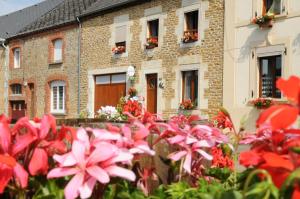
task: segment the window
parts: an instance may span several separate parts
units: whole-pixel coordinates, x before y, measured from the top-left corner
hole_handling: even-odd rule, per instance
[[[104,75],[96,76],[96,85],[102,85],[113,84],[126,83],[126,74],[122,74],[124,73],[120,74],[116,74]]]
[[[113,48],[113,52],[116,54],[121,54],[126,52],[126,46],[127,30],[127,25],[122,25],[124,26],[117,26],[115,32],[116,30],[115,34],[116,38],[115,36],[115,47]]]
[[[63,42],[62,39],[57,39],[53,41],[54,52],[53,53],[53,61],[56,62],[62,62],[62,46]]]
[[[196,70],[194,71],[186,71],[182,72],[183,90],[182,95],[182,99],[184,100],[186,100],[190,99],[197,107],[198,89],[198,71]]]
[[[272,13],[276,15],[281,14],[282,6],[282,0],[263,0],[263,14],[270,13]]]
[[[185,43],[198,41],[198,25],[199,11],[197,10],[195,11],[185,13],[184,18],[185,16],[185,22],[184,33],[182,41]]]
[[[159,29],[159,21],[157,18],[156,20],[152,20],[147,22],[148,31],[147,32],[147,43],[146,48],[149,49],[153,48],[158,47],[158,43]]]
[[[14,62],[13,66],[15,67],[13,68],[20,68],[20,48],[17,48],[13,49]]]
[[[260,63],[260,81],[259,85],[260,97],[266,98],[270,97],[271,98],[281,98],[281,93],[276,87],[276,80],[282,76],[282,59],[281,55],[276,55],[278,56],[261,57],[259,61]]]
[[[54,113],[65,113],[65,82],[61,81],[55,81],[51,83],[51,112]]]
[[[11,85],[11,91],[13,95],[21,95],[22,93],[22,85],[20,84],[15,84]]]

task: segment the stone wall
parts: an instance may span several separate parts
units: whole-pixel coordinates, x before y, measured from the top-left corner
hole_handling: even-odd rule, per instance
[[[223,63],[223,33],[224,11],[224,0],[213,0],[209,1],[205,0],[153,0],[153,1],[113,11],[100,16],[87,19],[83,21],[82,37],[81,70],[81,110],[88,109],[93,112],[94,95],[93,76],[104,73],[123,71],[130,65],[135,66],[137,70],[136,81],[135,85],[140,93],[145,94],[145,74],[154,72],[158,73],[159,80],[165,87],[158,90],[158,111],[166,117],[177,112],[179,104],[181,100],[181,71],[193,69],[199,70],[199,103],[198,110],[201,115],[212,116],[222,104],[222,85]],[[183,29],[183,23],[184,13],[190,9],[199,9],[200,15],[200,19],[199,23],[200,29],[200,37],[199,41],[192,44],[182,44],[181,40]],[[127,25],[129,28],[128,44],[129,43],[128,55],[117,57],[112,54],[114,32],[116,19],[123,18],[129,18]],[[146,22],[152,15],[160,19],[160,42],[159,47],[152,50],[145,50],[143,44],[145,41],[145,30]]]
[[[0,47],[0,94],[1,92],[0,97],[0,114],[4,113],[5,111],[5,106],[4,102],[5,104],[4,93],[5,93],[4,86],[4,82],[5,78],[4,73],[5,73],[4,69],[5,70],[4,66],[5,60],[5,52],[4,48]]]
[[[71,118],[77,117],[77,105],[78,101],[77,94],[77,68],[78,64],[77,60],[78,54],[78,32],[76,26],[68,26],[66,27],[32,35],[27,37],[19,38],[10,41],[10,46],[17,45],[21,47],[21,68],[19,69],[10,68],[10,75],[9,80],[10,84],[18,82],[23,85],[23,98],[27,105],[27,115],[40,117],[44,114],[50,112],[50,82],[56,80],[63,80],[66,84],[66,114],[58,115],[58,117]],[[63,38],[63,58],[62,63],[58,63],[54,64],[48,61],[51,54],[49,54],[49,42],[56,38]],[[34,95],[32,98],[29,93],[30,85],[34,85]],[[32,105],[31,100],[34,100],[33,107],[29,107]],[[29,113],[29,110],[33,110],[35,113]]]

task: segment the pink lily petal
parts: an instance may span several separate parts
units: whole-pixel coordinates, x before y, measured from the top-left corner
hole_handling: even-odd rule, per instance
[[[41,122],[39,134],[39,138],[42,139],[46,138],[46,137],[48,134],[50,130],[50,122],[52,122],[51,120],[51,116],[46,115],[42,118]]]
[[[213,142],[211,142],[207,140],[201,140],[199,141],[192,146],[198,148],[203,147],[212,147],[216,144]]]
[[[93,132],[94,136],[98,139],[102,141],[111,140],[117,140],[121,139],[121,135],[117,133],[112,133],[104,129],[94,129]]]
[[[35,148],[35,150],[34,151],[28,167],[30,174],[34,176],[34,175],[41,174],[46,174],[48,170],[48,156],[45,150],[40,148]]]
[[[91,154],[88,158],[87,161],[89,165],[92,165],[97,163],[103,161],[107,160],[111,158],[116,154],[117,150],[117,148],[113,145],[109,143],[104,142],[97,144],[96,148]]]
[[[132,135],[131,130],[128,126],[123,126],[122,129],[122,131],[124,135],[127,139],[131,139],[131,133]]]
[[[190,153],[187,153],[184,163],[183,167],[190,175],[191,171],[192,157],[192,156],[193,155],[189,152]]]
[[[79,193],[79,189],[83,184],[84,178],[84,174],[82,173],[77,173],[71,180],[67,185],[64,192],[65,194],[66,199],[74,199],[78,197]]]
[[[57,178],[67,176],[73,175],[79,172],[80,170],[77,168],[55,168],[50,171],[49,172],[47,176],[47,178]]]
[[[104,169],[109,173],[110,176],[116,177],[120,177],[126,179],[130,181],[135,181],[136,177],[134,173],[131,171],[127,169],[122,168],[122,167],[115,166],[111,166]]]
[[[73,155],[77,162],[77,163],[83,167],[85,163],[85,147],[84,143],[83,143],[79,141],[75,140],[72,145],[72,151]]]
[[[133,123],[139,127],[139,130],[136,131],[134,136],[133,139],[136,140],[140,140],[145,138],[149,135],[149,131],[146,127],[145,129],[145,126],[139,123]]]
[[[11,135],[8,123],[4,122],[1,122],[0,125],[0,146],[3,150],[3,151],[7,153],[8,152],[11,141]]]
[[[80,128],[77,132],[76,136],[78,141],[82,141],[80,142],[84,143],[85,147],[87,151],[90,149],[90,144],[89,137],[86,131],[87,130],[85,130],[82,128]]]
[[[18,163],[16,163],[16,165],[13,170],[14,176],[17,180],[17,181],[21,186],[23,188],[27,187],[28,181],[28,174],[24,168]]]
[[[101,168],[97,166],[92,166],[87,168],[87,172],[93,177],[103,184],[107,184],[110,180],[110,178],[107,172]]]
[[[187,154],[187,151],[181,151],[173,153],[168,156],[171,160],[176,161],[178,161],[179,160]]]
[[[95,178],[92,177],[90,178],[86,181],[84,183],[79,189],[80,194],[80,198],[90,198],[92,194],[93,190],[94,187],[97,181]]]
[[[35,138],[32,134],[28,133],[24,135],[18,137],[15,144],[13,145],[12,154],[14,156],[16,155],[25,149],[29,145],[34,141],[36,140],[36,136]]]
[[[0,194],[3,193],[4,190],[6,186],[10,180],[13,174],[13,172],[12,168],[9,167],[3,164],[0,164],[0,174],[1,172],[0,179]]]
[[[187,145],[194,143],[198,141],[196,138],[189,136],[187,136],[186,140],[186,144],[189,144]]]
[[[134,156],[130,153],[125,151],[121,151],[113,158],[108,160],[108,161],[101,163],[104,165],[109,165],[120,162],[127,162],[132,160]]]
[[[170,144],[173,144],[181,142],[185,140],[186,138],[187,137],[180,135],[176,135],[178,136],[175,136],[171,138],[169,138],[167,139]]]
[[[74,153],[66,153],[68,154],[60,155],[55,155],[54,154],[53,159],[61,164],[61,166],[67,167],[70,166],[74,166],[77,162],[73,154]]]
[[[155,151],[151,150],[149,146],[147,145],[140,145],[136,146],[136,147],[129,150],[132,154],[137,154],[135,153],[140,154],[145,153],[149,155],[153,156],[155,155]]]
[[[212,160],[214,158],[212,156],[203,150],[201,149],[197,149],[199,150],[195,150],[200,154],[201,154],[204,158],[208,160]]]

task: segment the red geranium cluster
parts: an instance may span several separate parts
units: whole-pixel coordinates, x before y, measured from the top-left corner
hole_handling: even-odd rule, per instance
[[[282,92],[291,102],[291,104],[274,105],[262,113],[257,121],[258,131],[256,135],[246,136],[242,142],[244,144],[251,144],[252,146],[250,151],[242,152],[240,155],[240,163],[247,167],[252,167],[266,170],[270,174],[275,185],[280,188],[287,179],[287,177],[291,177],[293,172],[300,167],[300,158],[299,154],[300,144],[300,129],[294,128],[294,124],[297,120],[300,109],[300,78],[293,76],[288,80],[279,79],[277,83],[277,86]],[[294,187],[299,187],[299,176],[298,179],[293,181]],[[296,188],[294,192],[294,196],[298,194],[300,189]]]
[[[216,128],[224,129],[229,128],[231,131],[233,128],[233,124],[228,113],[224,110],[222,111],[220,111],[217,116],[213,118],[213,120],[215,124],[218,127]]]
[[[118,46],[113,48],[112,47],[112,52],[115,54],[121,54],[125,52],[126,52],[126,47],[124,46]]]
[[[258,98],[256,99],[251,101],[251,105],[252,104],[258,109],[264,109],[268,108],[273,105],[274,105],[274,101],[272,99],[262,98]]]
[[[222,149],[218,147],[214,147],[211,149],[211,153],[213,157],[212,164],[213,167],[224,168],[230,168],[232,170],[234,169],[234,165],[233,161],[229,155],[225,154],[224,154]]]
[[[142,108],[139,102],[135,100],[128,100],[123,106],[123,113],[128,113],[135,117],[137,117],[141,116],[142,112]]]
[[[185,31],[182,39],[182,42],[185,43],[193,42],[198,41],[198,31],[195,31],[191,30],[189,31]]]
[[[181,103],[180,104],[179,108],[183,110],[192,110],[194,107],[194,105],[190,99],[186,100],[185,100]]]

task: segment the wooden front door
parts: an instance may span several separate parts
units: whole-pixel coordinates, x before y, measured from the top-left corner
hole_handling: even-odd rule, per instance
[[[148,74],[147,76],[146,74],[147,84],[147,111],[149,111],[151,113],[157,113],[157,74]]]
[[[12,118],[12,122],[16,122],[19,119],[25,116],[25,101],[12,101],[10,102],[11,108]]]
[[[96,76],[95,79],[95,104],[94,109],[95,113],[103,106],[112,106],[116,107],[119,102],[120,98],[125,96],[126,94],[126,74],[112,74],[110,75],[106,75]]]

